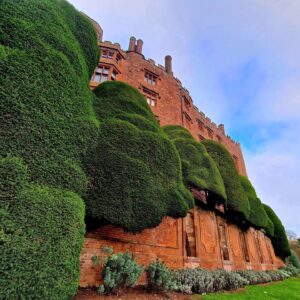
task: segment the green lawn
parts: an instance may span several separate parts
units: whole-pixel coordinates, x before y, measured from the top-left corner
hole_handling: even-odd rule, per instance
[[[251,299],[258,300],[262,299],[265,300],[272,300],[276,299],[281,300],[289,300],[300,299],[300,277],[295,278],[291,278],[284,281],[272,283],[268,285],[247,286],[244,290],[236,292],[217,293],[203,296],[197,295],[193,297],[193,300],[213,300],[215,299],[220,300],[224,300],[228,299],[232,300],[247,300]]]

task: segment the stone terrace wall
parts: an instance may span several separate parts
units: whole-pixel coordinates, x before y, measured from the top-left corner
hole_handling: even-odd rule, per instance
[[[202,208],[196,207],[189,212],[193,215],[192,223],[186,221],[188,217],[182,219],[164,218],[163,222],[156,228],[144,230],[142,233],[136,234],[127,233],[119,227],[111,225],[107,225],[91,232],[87,233],[81,255],[81,264],[80,287],[94,286],[100,284],[100,277],[101,265],[93,266],[92,257],[96,255],[101,255],[101,249],[105,246],[112,246],[116,252],[124,252],[127,250],[133,253],[137,258],[138,262],[147,265],[158,258],[164,261],[171,268],[175,269],[187,267],[200,267],[206,269],[212,269],[223,268],[229,270],[245,269],[262,270],[276,269],[284,264],[278,257],[276,257],[270,240],[261,232],[251,228],[246,231],[242,230],[235,225],[231,224],[215,212],[206,210]],[[192,230],[195,241],[195,249],[194,256],[188,256],[187,249],[187,241],[186,234]],[[222,235],[219,224],[225,224],[225,235],[229,255],[227,260],[223,259],[221,246],[222,244]],[[245,234],[246,240],[245,247],[241,238],[241,234]],[[249,261],[245,261],[245,248],[249,256]],[[143,277],[141,282],[145,282],[145,277]],[[263,257],[260,258],[259,250]],[[255,242],[257,237],[258,244]]]

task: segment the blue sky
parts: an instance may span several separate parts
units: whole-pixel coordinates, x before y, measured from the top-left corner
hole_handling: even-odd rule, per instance
[[[163,65],[165,55],[170,54],[173,58],[173,72],[190,92],[196,106],[217,123],[224,123],[226,131],[236,140],[241,142],[246,162],[248,175],[262,201],[272,206],[283,222],[286,228],[294,231],[300,235],[300,94],[300,1],[296,0],[141,0],[111,0],[107,1],[89,0],[70,0],[73,5],[93,18],[101,25],[104,31],[104,39],[120,43],[123,49],[127,49],[130,35],[144,40],[143,52],[146,58],[151,58]]]

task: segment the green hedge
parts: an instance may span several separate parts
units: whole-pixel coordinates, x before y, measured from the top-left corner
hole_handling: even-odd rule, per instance
[[[274,225],[272,221],[267,214],[267,223],[265,227],[264,228],[265,231],[268,236],[273,236],[274,234]]]
[[[0,17],[0,125],[0,254],[0,299],[68,299],[76,292],[79,278],[79,255],[84,233],[84,207],[81,198],[73,192],[82,195],[86,192],[87,179],[80,162],[97,133],[97,122],[92,108],[93,96],[89,88],[89,79],[98,61],[98,50],[96,33],[89,21],[66,1],[60,0],[22,0],[16,1],[2,0],[1,4]]]
[[[55,0],[22,0],[18,1],[2,0],[1,4],[0,17],[0,70],[1,75],[0,84],[0,124],[0,157],[8,154],[18,157],[22,157],[28,168],[30,179],[36,183],[60,188],[61,187],[83,194],[86,188],[86,184],[77,185],[77,181],[86,182],[85,176],[80,169],[80,160],[86,151],[96,132],[95,118],[92,109],[93,96],[88,86],[90,76],[97,63],[98,55],[98,50],[96,33],[89,21],[65,1]]]
[[[215,163],[208,153],[203,145],[196,141],[194,139],[187,129],[180,126],[169,125],[164,127],[163,129],[175,145],[181,157],[183,178],[187,187],[196,188],[211,192],[215,197],[218,202],[223,203],[226,201],[226,194],[224,184],[220,173]]]
[[[74,193],[54,188],[48,188],[31,184],[27,180],[26,168],[20,159],[12,157],[0,160],[0,177],[1,187],[7,192],[1,194],[0,207],[0,251],[1,255],[0,264],[0,299],[69,299],[77,291],[79,272],[79,256],[82,245],[85,228],[84,221],[84,205],[80,197]]]
[[[182,181],[180,159],[175,147],[160,128],[144,97],[134,88],[124,83],[118,82],[105,82],[97,87],[94,91],[95,95],[94,107],[97,115],[101,122],[98,136],[85,162],[86,173],[91,177],[86,200],[87,215],[91,217],[100,224],[106,222],[121,226],[132,232],[137,232],[147,228],[155,227],[159,224],[164,216],[183,217],[194,204],[192,196],[184,186]]]
[[[284,258],[290,256],[291,254],[287,237],[285,231],[285,229],[283,225],[278,217],[275,213],[268,205],[264,204],[263,205],[265,210],[268,216],[274,225],[274,234],[270,236],[274,249],[276,255],[282,258]]]
[[[204,140],[202,142],[210,156],[212,157],[218,167],[224,182],[225,187],[227,196],[227,202],[229,213],[236,217],[240,220],[248,220],[250,215],[250,207],[248,199],[240,182],[239,176],[235,167],[234,162],[229,152],[225,148],[224,146],[217,142],[209,140]]]
[[[254,226],[260,228],[266,228],[268,223],[268,217],[264,209],[260,200],[257,196],[256,192],[250,181],[246,176],[241,176],[240,174],[240,181],[243,188],[248,198],[248,199],[250,206],[250,211],[249,222]]]
[[[291,255],[287,257],[286,262],[291,265],[298,269],[300,269],[300,262],[299,257],[298,257],[296,252],[294,250],[290,249],[291,253]]]

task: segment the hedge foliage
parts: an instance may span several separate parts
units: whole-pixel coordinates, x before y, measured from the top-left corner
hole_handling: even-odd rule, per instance
[[[80,160],[89,146],[96,130],[95,121],[92,109],[92,95],[88,86],[90,76],[97,62],[98,52],[96,33],[89,21],[78,12],[66,1],[53,0],[24,0],[16,1],[2,0],[1,4],[0,17],[0,70],[1,75],[0,84],[0,124],[0,157],[10,155],[22,158],[27,165],[30,179],[36,183],[56,187],[63,187],[81,194],[85,192],[87,179],[80,168]]]
[[[0,125],[0,254],[0,299],[69,299],[77,290],[79,274],[79,255],[84,233],[84,205],[79,195],[86,193],[87,177],[83,171],[80,162],[90,144],[97,132],[97,125],[92,106],[93,96],[89,89],[89,79],[98,60],[98,50],[96,34],[89,21],[64,0],[22,0],[16,1],[2,0],[0,14]]]
[[[300,269],[300,262],[299,257],[298,257],[296,252],[295,251],[291,249],[290,252],[291,250],[291,255],[287,257],[286,262],[287,260],[287,263],[293,266],[298,269]]]
[[[264,204],[263,205],[265,210],[268,216],[274,225],[274,234],[270,236],[274,249],[276,255],[282,258],[284,258],[290,256],[291,254],[287,237],[285,231],[285,229],[283,225],[278,217],[275,213],[268,205]]]
[[[175,147],[163,132],[145,100],[144,96],[134,88],[124,83],[118,82],[105,82],[97,87],[94,91],[95,95],[94,108],[98,118],[101,122],[97,138],[89,153],[85,162],[86,172],[91,178],[86,199],[87,214],[99,222],[108,222],[122,227],[132,232],[138,232],[144,229],[157,226],[164,216],[179,217],[184,217],[189,209],[194,205],[193,198],[189,191],[185,188],[182,180],[180,159]]]
[[[227,197],[228,212],[242,221],[245,220],[249,220],[250,212],[250,207],[248,199],[246,194],[240,182],[239,176],[237,171],[235,167],[233,159],[230,154],[225,148],[224,146],[217,142],[209,140],[205,140],[201,142],[205,146],[207,151],[212,158],[215,162],[221,174],[225,186]]]
[[[1,255],[0,264],[0,299],[69,299],[77,289],[79,273],[79,257],[85,229],[84,220],[84,207],[82,199],[74,193],[55,188],[49,188],[28,183],[27,178],[26,168],[19,158],[9,157],[0,160],[0,173],[1,191],[5,190],[0,199],[0,251]]]
[[[196,141],[194,139],[187,129],[180,126],[169,125],[164,127],[163,129],[175,145],[179,153],[181,159],[183,178],[186,186],[188,187],[202,189],[211,192],[220,203],[224,203],[226,200],[226,194],[224,184],[220,173],[215,163],[208,153],[203,145]]]
[[[266,228],[268,224],[268,217],[265,211],[259,198],[257,197],[256,192],[250,181],[246,176],[241,176],[240,174],[240,181],[248,199],[250,207],[250,211],[249,222],[253,225],[258,228]]]
[[[268,215],[267,213],[267,223],[265,227],[264,228],[265,231],[268,236],[274,236],[274,225],[272,221]],[[265,208],[264,209],[266,212]],[[264,208],[264,205],[263,206]]]

